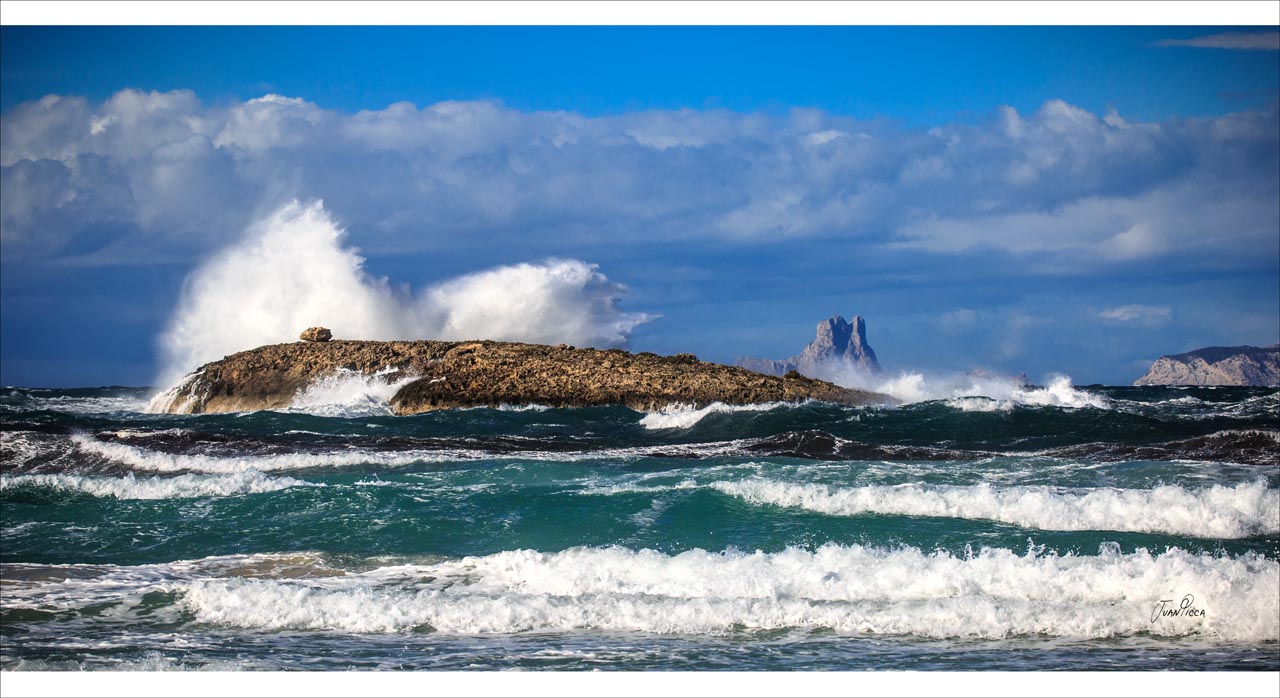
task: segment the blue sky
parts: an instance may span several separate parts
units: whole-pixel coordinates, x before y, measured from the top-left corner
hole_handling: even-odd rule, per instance
[[[245,229],[291,200],[318,200],[362,255],[367,275],[409,294],[494,267],[561,258],[591,263],[606,282],[584,282],[566,308],[593,308],[619,294],[617,313],[660,315],[629,329],[631,348],[730,361],[741,355],[784,357],[800,349],[823,316],[862,314],[887,369],[964,370],[977,366],[1041,377],[1063,371],[1080,382],[1128,383],[1158,355],[1212,345],[1280,341],[1280,57],[1273,28],[1189,27],[740,27],[357,27],[23,28],[0,29],[0,253],[0,383],[26,385],[147,384],[157,375],[159,338],[170,325],[186,278],[212,256],[245,238]]]
[[[399,100],[424,105],[445,100],[497,99],[519,110],[570,110],[593,116],[639,110],[718,107],[747,111],[813,107],[860,118],[884,117],[916,125],[982,117],[1000,103],[1031,111],[1050,99],[1060,99],[1097,113],[1109,106],[1140,120],[1212,115],[1244,106],[1265,106],[1273,98],[1280,67],[1269,52],[1160,47],[1158,42],[1254,28],[1140,27],[614,27],[96,27],[4,28],[1,110],[54,92],[102,100],[124,87],[163,91],[190,88],[208,102],[252,98],[271,92],[302,98],[336,110],[379,109]]]

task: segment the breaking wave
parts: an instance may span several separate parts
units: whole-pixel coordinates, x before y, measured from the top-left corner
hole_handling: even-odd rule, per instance
[[[721,635],[769,629],[827,629],[841,634],[910,635],[933,638],[1002,638],[1043,635],[1074,638],[1105,638],[1134,635],[1197,636],[1229,641],[1274,641],[1280,638],[1280,562],[1251,553],[1235,557],[1189,553],[1176,547],[1155,555],[1143,549],[1126,554],[1106,543],[1095,557],[989,548],[970,556],[908,548],[891,549],[827,544],[813,550],[790,548],[774,553],[692,550],[674,555],[619,547],[575,548],[553,553],[519,550],[435,562],[395,564],[362,571],[298,568],[305,576],[277,571],[264,559],[100,569],[99,576],[57,582],[58,603],[98,601],[109,587],[116,598],[141,597],[143,591],[176,591],[175,603],[203,624],[247,629],[390,633],[423,632],[481,634],[589,629],[696,635]],[[1190,594],[1204,616],[1152,617],[1161,600]],[[51,584],[15,587],[11,607],[38,606]]]
[[[108,477],[94,477],[66,474],[37,474],[0,477],[0,492],[39,488],[84,493],[96,497],[114,497],[118,499],[133,499],[152,500],[178,498],[220,497],[271,492],[299,486],[312,486],[311,483],[287,477],[269,477],[256,470],[247,470],[223,475],[181,475],[173,477],[137,477],[131,474],[116,478]]]
[[[737,481],[716,481],[709,487],[752,503],[801,508],[819,513],[844,516],[875,514],[984,519],[1035,529],[1075,531],[1089,530],[1157,533],[1226,539],[1280,533],[1280,490],[1268,488],[1263,481],[1193,490],[1170,484],[1150,489],[1120,489],[1104,488],[1074,491],[1042,486],[993,487],[987,484],[968,486],[926,485],[877,485],[841,488],[819,484],[784,482],[760,477]]]
[[[83,434],[71,435],[72,442],[83,451],[135,469],[159,472],[234,473],[348,466],[367,464],[393,466],[482,457],[483,452],[469,451],[392,451],[386,452],[359,450],[313,453],[300,452],[266,455],[216,456],[200,454],[176,454],[144,449],[120,443],[102,441]]]
[[[769,411],[782,407],[792,406],[796,403],[775,402],[745,405],[730,405],[720,402],[714,402],[700,409],[689,405],[672,405],[662,410],[648,413],[640,420],[640,424],[648,430],[667,429],[685,429],[690,428],[709,415],[724,413],[759,412]]]
[[[874,388],[907,404],[941,399],[953,407],[966,411],[1009,410],[1016,406],[1111,409],[1111,403],[1106,397],[1073,387],[1071,377],[1060,375],[1052,376],[1045,387],[1028,386],[1012,379],[996,377],[974,377],[965,375],[949,377],[928,377],[918,372],[907,372]]]
[[[413,375],[401,376],[399,370],[389,367],[383,370],[368,375],[349,369],[341,368],[333,375],[318,379],[297,394],[286,411],[310,414],[318,416],[344,418],[371,416],[391,416],[390,400],[403,386],[416,379]]]
[[[381,340],[429,338],[459,340],[478,338],[605,347],[625,344],[633,328],[656,316],[622,311],[617,305],[627,288],[608,279],[596,266],[579,260],[553,259],[488,269],[441,282],[414,296],[395,290],[387,279],[370,276],[358,251],[345,245],[345,232],[318,201],[305,204],[294,201],[251,226],[243,240],[215,254],[187,277],[180,300],[160,341],[164,363],[158,385],[169,386],[196,367],[229,354],[267,344],[295,341],[301,329],[319,324],[331,328],[336,337]]]

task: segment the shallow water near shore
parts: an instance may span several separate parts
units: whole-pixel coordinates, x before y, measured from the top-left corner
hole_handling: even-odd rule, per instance
[[[10,670],[125,669],[652,669],[689,670],[884,669],[1009,670],[1280,669],[1280,389],[1063,387],[1054,400],[965,397],[888,407],[844,407],[815,403],[669,410],[648,415],[623,408],[551,409],[528,405],[392,417],[374,401],[313,395],[290,410],[216,415],[160,415],[143,412],[151,391],[140,389],[0,389],[1,668]]]

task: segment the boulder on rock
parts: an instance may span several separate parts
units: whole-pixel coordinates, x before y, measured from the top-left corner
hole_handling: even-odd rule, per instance
[[[310,327],[303,331],[300,336],[300,340],[311,342],[327,342],[332,338],[332,334],[329,329],[322,327]]]

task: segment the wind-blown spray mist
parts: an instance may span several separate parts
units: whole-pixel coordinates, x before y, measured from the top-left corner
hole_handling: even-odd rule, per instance
[[[1106,398],[1073,387],[1070,376],[1058,374],[1047,376],[1046,387],[1029,386],[1018,378],[987,373],[941,373],[927,374],[917,371],[903,371],[896,376],[869,372],[847,361],[831,360],[819,365],[813,376],[842,386],[884,393],[906,404],[945,399],[951,406],[967,411],[985,411],[1011,409],[1015,405],[1047,406],[1077,408],[1089,407],[1107,408]],[[969,398],[989,398],[976,401]]]
[[[335,337],[381,340],[406,339],[487,339],[549,343],[564,342],[586,346],[618,346],[626,343],[633,328],[655,316],[621,311],[616,305],[626,290],[584,261],[555,259],[490,269],[443,282],[415,296],[393,291],[387,280],[369,275],[357,250],[343,245],[345,233],[318,201],[306,204],[292,202],[251,226],[241,241],[217,253],[189,275],[172,318],[161,337],[161,385],[171,385],[185,373],[228,354],[266,344],[293,341],[304,327],[322,325],[333,330]]]

